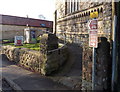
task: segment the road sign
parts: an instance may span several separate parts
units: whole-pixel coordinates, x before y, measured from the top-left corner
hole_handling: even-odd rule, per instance
[[[91,35],[96,35],[98,33],[97,30],[90,30],[89,33]]]
[[[98,29],[98,20],[96,19],[92,19],[94,20],[90,20],[88,23],[88,29],[91,30]]]
[[[91,12],[90,14],[90,18],[97,18],[98,16],[98,12]]]
[[[90,30],[89,39],[89,47],[92,47],[97,48],[98,46],[98,38],[97,31],[93,33],[93,31],[91,32]]]
[[[98,26],[98,20],[96,19],[92,19],[94,20],[90,20],[88,24],[89,34],[89,47],[92,47],[97,48],[98,46],[98,30],[97,32]]]

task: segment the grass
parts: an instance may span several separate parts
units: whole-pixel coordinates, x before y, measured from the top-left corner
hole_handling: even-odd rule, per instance
[[[7,43],[3,44],[4,46],[9,45],[14,46],[18,48],[30,48],[28,49],[39,51],[40,49],[40,43],[32,44],[23,44],[23,46],[15,46],[14,43]]]
[[[2,41],[7,42],[11,40],[6,40],[8,39]]]
[[[15,46],[14,43],[6,43],[2,45],[7,46],[8,45],[13,46],[19,48],[27,48],[33,50],[39,51],[40,49],[40,43],[32,44],[26,44],[28,43],[24,44],[22,45],[24,46]],[[59,48],[63,46],[64,45],[59,43]]]

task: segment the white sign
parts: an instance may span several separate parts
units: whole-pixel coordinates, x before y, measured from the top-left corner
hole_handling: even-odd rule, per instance
[[[23,36],[15,36],[14,45],[19,46],[23,45]]]
[[[94,47],[97,48],[98,46],[98,38],[97,31],[90,31],[89,34],[89,45],[90,47]]]
[[[90,20],[88,23],[89,33],[89,47],[92,47],[97,48],[98,46],[98,20],[96,19],[92,19],[94,20]]]

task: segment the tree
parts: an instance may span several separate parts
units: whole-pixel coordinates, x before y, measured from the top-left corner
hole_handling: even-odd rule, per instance
[[[37,16],[41,19],[46,19],[46,17],[41,14]]]

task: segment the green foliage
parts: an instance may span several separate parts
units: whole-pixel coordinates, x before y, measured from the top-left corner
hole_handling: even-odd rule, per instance
[[[11,41],[7,39],[3,40],[5,42]]]
[[[37,37],[37,41],[41,40],[40,39],[40,37]]]
[[[9,43],[12,42],[10,43],[14,42],[14,39],[4,39],[1,41]]]
[[[15,46],[14,43],[7,43],[2,45],[9,45],[14,46],[18,48],[30,48],[28,49],[39,51],[40,49],[40,43],[32,44],[23,44],[23,46]]]

